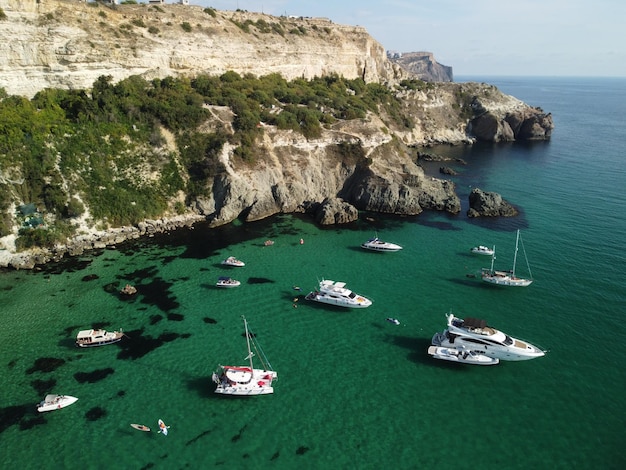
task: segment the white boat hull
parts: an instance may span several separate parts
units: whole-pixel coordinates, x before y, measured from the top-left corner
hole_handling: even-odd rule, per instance
[[[499,359],[480,353],[473,351],[466,351],[453,348],[430,346],[428,350],[428,353],[435,358],[452,362],[485,366],[496,365],[499,363]]]
[[[480,255],[493,256],[494,254],[494,250],[484,246],[480,246],[476,247],[473,247],[470,251],[472,252],[471,253]]]
[[[252,369],[252,373],[248,367],[239,367],[225,366],[221,374],[213,374],[213,380],[217,385],[215,393],[224,395],[243,396],[264,395],[273,393],[272,381],[278,377],[276,371],[270,371],[259,369]]]
[[[508,273],[499,271],[491,272],[484,271],[481,276],[483,281],[494,285],[510,287],[525,287],[530,285],[534,281],[532,280],[514,277]]]
[[[317,302],[340,307],[349,308],[365,308],[369,307],[372,303],[370,300],[360,296],[356,300],[352,301],[348,301],[342,298],[331,297],[327,295],[318,293],[310,292],[304,299]]]
[[[71,405],[76,402],[78,398],[72,396],[64,395],[48,395],[43,401],[38,404],[37,409],[38,412],[43,412],[52,411],[66,407]]]
[[[448,318],[448,329],[434,335],[431,342],[433,346],[478,352],[500,360],[511,361],[519,361],[532,359],[544,356],[544,351],[529,343],[509,336],[500,331],[486,325],[480,326],[464,327],[464,320],[457,318],[450,314]]]
[[[322,280],[319,284],[319,290],[310,292],[304,299],[336,306],[350,308],[365,308],[371,305],[372,301],[346,288],[344,282],[337,282],[330,280]]]
[[[102,346],[115,343],[119,341],[123,338],[124,334],[122,331],[108,332],[101,330],[90,330],[81,330],[77,336],[76,342],[76,346],[85,348]]]
[[[393,243],[388,242],[384,242],[376,238],[362,244],[361,243],[361,247],[368,250],[380,252],[395,252],[403,249],[401,246]]]

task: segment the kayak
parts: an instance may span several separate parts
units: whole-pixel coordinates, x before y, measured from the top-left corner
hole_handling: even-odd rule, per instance
[[[166,426],[164,422],[160,419],[158,421],[159,429],[158,433],[163,433],[163,435],[167,436],[169,426]]]
[[[146,432],[150,432],[151,430],[150,428],[144,425],[131,423],[131,427],[132,427],[135,429]]]

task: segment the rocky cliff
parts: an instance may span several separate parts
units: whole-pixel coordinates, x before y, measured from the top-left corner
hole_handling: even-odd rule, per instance
[[[322,76],[334,73],[349,78],[363,78],[366,82],[394,80],[405,72],[387,60],[384,49],[363,27],[339,25],[325,18],[274,17],[260,13],[221,11],[182,4],[160,5],[105,5],[101,3],[85,3],[74,0],[0,0],[7,19],[0,22],[0,37],[12,39],[0,42],[0,84],[8,93],[29,96],[44,88],[88,89],[100,75],[111,75],[115,81],[135,74],[146,78],[187,75],[202,73],[219,74],[232,70],[242,74],[265,75],[277,72],[288,79]]]
[[[434,55],[429,52],[418,52],[400,53],[388,52],[387,55],[391,61],[418,78],[425,81],[432,82],[453,82],[453,72],[452,67],[440,64],[434,59]]]
[[[95,229],[107,224],[89,219],[89,208],[79,224],[77,236],[51,250],[15,255],[15,233],[0,240],[0,265],[31,267],[38,263],[153,232],[168,229],[203,217],[216,227],[237,219],[253,221],[279,213],[312,212],[319,223],[340,223],[353,220],[358,209],[393,214],[415,215],[425,210],[441,210],[457,215],[461,207],[453,182],[425,175],[410,148],[438,143],[470,144],[477,138],[490,141],[550,138],[552,117],[486,84],[424,83],[388,60],[382,47],[361,27],[337,25],[326,19],[294,19],[243,12],[224,12],[183,5],[116,5],[88,4],[64,0],[0,0],[6,18],[0,21],[0,35],[11,40],[0,43],[0,84],[8,93],[32,96],[43,88],[89,89],[99,76],[110,75],[114,82],[135,74],[146,78],[202,74],[221,74],[232,69],[241,74],[264,75],[277,72],[289,79],[335,74],[383,84],[393,90],[401,106],[368,113],[364,119],[339,120],[322,128],[321,135],[310,139],[297,132],[259,123],[262,131],[254,144],[259,153],[252,165],[236,157],[234,145],[224,144],[219,159],[224,170],[209,181],[204,195],[190,200],[179,193],[177,202],[187,201],[186,214],[178,219],[172,210],[162,214],[163,218],[131,227]],[[233,129],[234,114],[230,110],[209,106],[212,116],[202,129]],[[152,149],[157,156],[165,150],[175,156],[179,153],[176,141],[166,128],[160,129],[167,148]],[[137,157],[137,176],[150,164],[143,159],[151,157],[144,149]],[[14,198],[10,208],[32,202]],[[13,180],[0,173],[0,184],[11,184]],[[79,175],[60,175],[67,181]],[[66,195],[80,199],[80,194]]]

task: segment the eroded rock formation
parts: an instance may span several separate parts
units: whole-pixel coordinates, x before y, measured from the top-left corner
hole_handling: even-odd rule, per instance
[[[495,217],[499,216],[508,217],[516,216],[519,212],[511,204],[504,200],[500,194],[493,192],[485,192],[478,188],[474,188],[469,195],[470,208],[467,212],[468,217]]]

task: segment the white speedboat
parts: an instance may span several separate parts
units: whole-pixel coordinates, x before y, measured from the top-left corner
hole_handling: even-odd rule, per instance
[[[366,242],[361,244],[362,248],[373,251],[386,252],[393,252],[401,250],[402,248],[401,246],[393,243],[387,242],[381,240],[377,237],[370,239]]]
[[[495,253],[495,247],[494,245],[492,257],[490,269],[484,268],[481,271],[481,277],[484,282],[500,286],[515,287],[524,287],[528,286],[533,282],[532,277],[532,273],[530,273],[530,269],[524,248],[523,250],[530,277],[527,279],[516,276],[516,267],[518,248],[520,237],[520,231],[518,230],[516,239],[515,252],[512,271],[504,271],[494,270],[494,262],[496,258]]]
[[[237,267],[241,267],[245,266],[245,263],[240,260],[239,260],[233,256],[230,256],[221,262],[222,265],[232,266]]]
[[[473,318],[459,319],[451,313],[446,315],[448,323],[448,329],[434,335],[431,342],[433,346],[459,349],[477,352],[500,360],[515,361],[526,360],[544,356],[545,352],[532,344],[512,337],[498,330],[487,325],[485,320]]]
[[[224,276],[220,276],[216,284],[217,287],[226,288],[231,288],[240,286],[240,281],[234,279],[229,277]]]
[[[91,329],[79,331],[76,341],[76,345],[83,348],[101,346],[115,343],[121,340],[124,335],[123,330],[118,331],[108,332],[102,329]]]
[[[390,317],[389,316],[386,320],[389,322],[394,324],[395,325],[400,325],[400,321],[397,319]]]
[[[44,412],[51,411],[63,408],[68,406],[76,402],[78,398],[68,395],[64,395],[48,394],[43,401],[38,404],[37,409],[38,412]]]
[[[245,396],[272,394],[273,390],[272,382],[277,379],[277,372],[273,371],[271,365],[265,356],[257,340],[255,335],[249,332],[246,319],[242,316],[244,323],[248,354],[246,358],[249,360],[249,364],[245,366],[225,366],[219,365],[221,370],[212,374],[212,379],[217,385],[215,393],[224,395]],[[253,358],[254,354],[251,349],[251,343],[253,343],[254,348],[260,356],[259,359],[265,369],[255,369],[253,363]]]
[[[479,245],[472,248],[471,248],[470,252],[474,254],[493,256],[495,251],[495,246],[494,248],[490,248],[486,246]]]
[[[319,290],[310,292],[305,298],[309,300],[342,307],[355,308],[365,308],[371,305],[372,301],[345,288],[345,282],[335,282],[331,280],[322,280],[319,284]]]
[[[496,365],[500,362],[498,358],[492,357],[478,351],[474,351],[465,349],[450,348],[438,346],[430,346],[427,353],[435,358],[452,362],[462,363],[487,366],[490,365]]]

